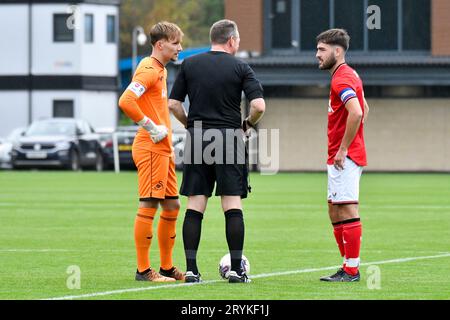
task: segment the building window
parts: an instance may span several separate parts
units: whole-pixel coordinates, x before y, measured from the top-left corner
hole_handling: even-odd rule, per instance
[[[402,15],[403,19],[402,24],[403,41],[402,46],[402,50],[430,50],[430,36],[431,32],[430,21],[431,10],[430,5],[430,0],[402,0]]]
[[[273,0],[272,3],[271,13],[272,29],[272,48],[291,48],[292,35],[291,34],[291,0]]]
[[[73,42],[74,40],[74,28],[69,28],[68,25],[68,21],[70,24],[70,20],[72,16],[71,14],[54,14],[53,17],[53,36],[54,42]]]
[[[316,47],[315,38],[319,33],[330,28],[342,28],[348,31],[351,38],[350,45],[350,51],[429,51],[431,47],[431,0],[265,0],[267,5],[266,10],[270,10],[266,15],[272,36],[265,39],[272,49],[288,51],[293,53],[303,51],[314,51]],[[379,13],[380,28],[369,29],[367,23],[369,17],[373,17],[373,12],[367,13],[367,8],[374,5],[379,7]]]
[[[329,7],[329,0],[303,0],[300,4],[300,46],[301,50],[316,50],[316,36],[322,32],[328,29],[330,24]]]
[[[108,15],[107,18],[107,42],[110,43],[116,43],[116,17],[113,15]]]
[[[85,24],[85,42],[88,43],[92,43],[94,40],[94,18],[93,14],[85,14],[85,20],[84,18]]]
[[[369,6],[373,5],[377,5],[380,9],[381,16],[380,23],[380,29],[368,29],[368,50],[398,50],[398,35],[397,30],[398,26],[397,22],[398,16],[398,5],[397,1],[389,0],[370,0],[368,3]]]
[[[365,18],[364,1],[358,0],[334,0],[334,28],[342,28],[346,30],[349,34],[351,38],[350,45],[351,50],[363,50],[364,46],[364,36]]]
[[[53,117],[66,117],[73,118],[74,116],[74,104],[73,100],[54,100],[53,103]]]

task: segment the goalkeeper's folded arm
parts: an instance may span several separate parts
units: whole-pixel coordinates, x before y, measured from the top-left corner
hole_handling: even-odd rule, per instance
[[[136,122],[147,131],[149,132],[151,138],[154,143],[157,143],[164,139],[168,134],[168,130],[166,126],[162,125],[156,125],[151,119],[144,115],[144,116],[140,121]]]
[[[119,100],[119,105],[125,114],[136,123],[143,127],[145,130],[149,132],[150,137],[154,143],[157,143],[164,139],[168,134],[168,130],[166,126],[162,125],[157,125],[141,111],[136,101],[138,98],[134,93],[129,90],[125,90]]]

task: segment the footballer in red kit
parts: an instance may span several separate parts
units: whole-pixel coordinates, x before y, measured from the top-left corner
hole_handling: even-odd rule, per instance
[[[328,183],[328,210],[334,234],[340,253],[344,260],[343,265],[335,274],[320,278],[321,281],[334,282],[352,282],[360,280],[359,266],[360,262],[360,251],[362,232],[362,227],[359,214],[359,183],[363,167],[367,165],[367,160],[364,139],[364,124],[367,120],[369,108],[365,99],[362,81],[356,71],[345,63],[345,54],[349,47],[350,37],[344,29],[331,29],[321,33],[317,37],[317,50],[316,57],[319,63],[319,69],[329,71],[331,75],[331,86],[328,110],[328,157],[327,161]]]
[[[350,99],[357,98],[360,106],[364,106],[364,95],[362,82],[355,70],[350,67],[346,63],[342,63],[337,67],[332,76],[330,95],[330,103],[328,111],[328,165],[333,165],[335,156],[339,150],[345,131],[348,112],[345,106]],[[353,160],[359,166],[366,166],[367,162],[365,149],[363,128],[364,124],[361,123],[356,135],[349,147],[347,157]]]

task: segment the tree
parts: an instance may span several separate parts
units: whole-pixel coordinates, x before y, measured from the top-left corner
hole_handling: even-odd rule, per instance
[[[131,57],[131,34],[134,27],[138,25],[142,26],[148,35],[151,26],[160,21],[169,21],[177,24],[184,31],[183,43],[183,47],[201,46],[205,46],[209,45],[209,29],[212,23],[223,18],[224,12],[224,0],[123,0],[121,5],[120,38],[120,57]],[[138,54],[148,54],[150,50],[148,43],[143,47],[138,48]]]

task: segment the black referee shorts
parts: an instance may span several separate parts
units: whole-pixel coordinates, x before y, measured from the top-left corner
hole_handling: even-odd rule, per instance
[[[248,157],[243,139],[243,133],[241,129],[212,129],[188,128],[184,154],[183,177],[180,192],[183,196],[203,195],[211,197],[215,186],[215,196],[239,196],[246,199],[248,190]]]

